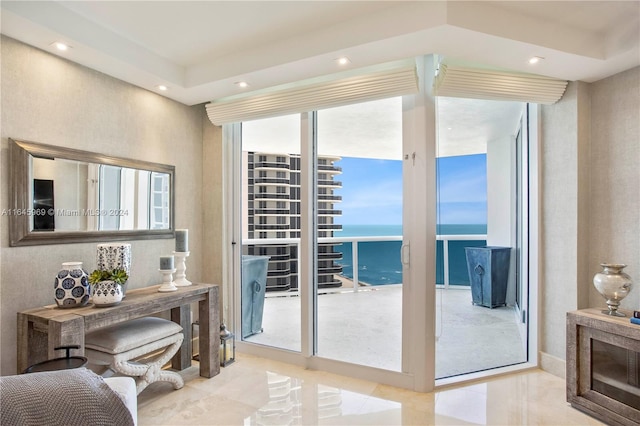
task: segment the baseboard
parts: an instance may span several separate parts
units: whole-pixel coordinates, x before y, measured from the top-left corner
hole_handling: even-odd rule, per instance
[[[544,352],[539,352],[539,365],[541,369],[560,378],[565,379],[566,377],[566,362],[565,360],[549,354]]]

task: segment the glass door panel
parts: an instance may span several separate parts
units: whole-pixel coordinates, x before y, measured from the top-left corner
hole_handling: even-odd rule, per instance
[[[526,180],[522,171],[520,158],[522,151],[518,146],[522,139],[512,132],[518,129],[524,107],[523,103],[450,98],[438,98],[437,191],[437,234],[436,379],[448,377],[526,362],[526,333],[522,333],[520,314],[523,289],[526,289],[526,278],[520,271],[524,230],[522,194],[526,192]],[[494,123],[501,123],[493,129],[495,137],[489,140],[479,139],[468,125],[474,121],[472,112],[492,110]],[[454,112],[465,111],[465,121],[456,120]]]
[[[299,352],[301,348],[301,309],[298,291],[300,265],[299,261],[300,227],[300,114],[279,117],[242,123],[242,225],[241,310],[241,338],[246,341]]]
[[[318,233],[316,291],[317,321],[317,355],[325,358],[401,372],[402,350],[402,267],[400,256],[402,241],[402,102],[400,97],[317,111],[318,136],[317,147],[317,203],[316,220]]]

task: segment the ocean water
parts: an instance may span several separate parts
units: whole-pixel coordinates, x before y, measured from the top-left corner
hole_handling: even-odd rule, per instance
[[[358,246],[358,269],[359,281],[372,285],[398,284],[402,282],[402,266],[400,258],[401,241],[381,241],[379,242],[360,242]],[[487,245],[485,240],[451,241],[449,245],[449,280],[451,285],[469,285],[464,247],[479,246]],[[402,225],[343,225],[343,230],[334,234],[335,237],[363,236],[402,236]],[[457,225],[443,224],[437,226],[437,235],[453,235],[486,234],[486,225],[461,224]],[[336,261],[343,266],[343,276],[353,279],[352,243],[343,243],[334,249],[343,253],[342,260]],[[440,284],[444,282],[443,242],[438,240],[436,248],[436,282]]]

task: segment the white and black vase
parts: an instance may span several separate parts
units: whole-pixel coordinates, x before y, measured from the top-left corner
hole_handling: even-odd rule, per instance
[[[87,272],[82,269],[83,262],[66,262],[62,264],[62,268],[57,274],[55,278],[54,289],[54,297],[57,305],[61,308],[72,308],[84,306],[88,303],[90,294],[90,286]]]
[[[110,271],[117,268],[125,270],[128,276],[130,277],[131,262],[131,244],[125,243],[104,243],[97,245],[96,254],[96,269]],[[127,282],[122,284],[122,292],[124,297],[126,293]]]
[[[93,286],[93,294],[92,301],[96,307],[105,307],[114,306],[120,303],[123,297],[121,285],[111,280],[97,282]]]

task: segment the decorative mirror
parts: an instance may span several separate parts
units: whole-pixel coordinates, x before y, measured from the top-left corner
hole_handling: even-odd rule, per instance
[[[9,217],[10,239],[11,246],[139,239],[173,238],[175,211],[174,166],[121,158],[67,148],[9,139],[10,151],[10,207],[6,213]]]

